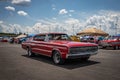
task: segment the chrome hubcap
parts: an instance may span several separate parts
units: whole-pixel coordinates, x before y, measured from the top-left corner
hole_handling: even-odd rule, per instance
[[[60,61],[60,57],[59,53],[55,53],[57,54],[54,54],[54,61],[55,63],[59,63]]]
[[[31,56],[31,52],[28,48],[28,56]]]

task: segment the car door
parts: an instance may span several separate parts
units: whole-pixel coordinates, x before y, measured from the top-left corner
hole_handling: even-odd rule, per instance
[[[40,34],[40,35],[35,36],[33,40],[32,51],[36,53],[48,56],[52,55],[50,54],[52,50],[51,44],[50,46],[49,42],[46,37],[48,35],[44,34]]]
[[[33,52],[41,54],[42,52],[42,47],[43,43],[42,45],[43,41],[44,43],[45,35],[41,34],[39,35],[37,35],[34,37],[31,45],[32,49]]]

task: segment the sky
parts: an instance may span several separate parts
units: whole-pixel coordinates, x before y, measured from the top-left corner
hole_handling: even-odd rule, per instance
[[[64,32],[70,34],[75,34],[85,29],[90,27],[94,27],[102,30],[110,34],[111,35],[120,34],[120,9],[119,4],[120,6],[120,0],[0,0],[0,32],[4,32],[7,33],[7,32],[14,33],[21,33],[19,32],[26,33],[33,33],[52,32]]]

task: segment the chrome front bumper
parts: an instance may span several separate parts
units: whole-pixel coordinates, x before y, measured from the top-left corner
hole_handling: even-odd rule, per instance
[[[72,54],[68,54],[66,55],[66,59],[74,59],[79,58],[86,57],[90,56],[95,55],[99,52],[97,51],[93,52],[88,52],[82,53]]]

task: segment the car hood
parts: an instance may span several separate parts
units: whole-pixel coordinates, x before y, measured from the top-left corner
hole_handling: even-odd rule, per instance
[[[98,45],[94,43],[84,42],[80,42],[68,41],[50,41],[55,44],[62,45],[69,47],[73,47],[84,46],[98,46]]]

